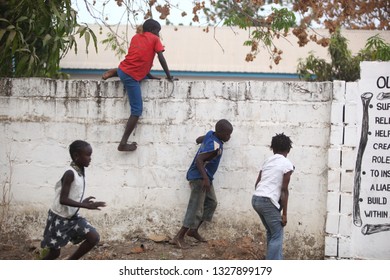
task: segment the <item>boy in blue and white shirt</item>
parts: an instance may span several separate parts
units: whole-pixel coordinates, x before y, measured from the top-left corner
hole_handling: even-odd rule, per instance
[[[209,131],[207,134],[196,139],[197,144],[201,144],[188,170],[186,178],[189,182],[191,193],[186,213],[184,219],[182,227],[173,239],[171,243],[181,248],[185,247],[184,239],[185,235],[192,237],[202,242],[207,241],[199,234],[198,230],[203,221],[211,221],[217,206],[217,202],[213,184],[214,175],[218,168],[223,151],[223,144],[229,140],[233,131],[233,127],[229,121],[223,119],[218,121],[214,131]]]

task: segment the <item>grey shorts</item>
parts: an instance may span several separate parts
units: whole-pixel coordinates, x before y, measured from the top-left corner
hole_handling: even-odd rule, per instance
[[[191,193],[189,201],[183,223],[183,227],[194,229],[198,228],[200,222],[207,221],[211,221],[217,206],[217,201],[214,188],[212,183],[209,192],[203,192],[202,187],[202,180],[194,180],[189,182],[190,183]]]

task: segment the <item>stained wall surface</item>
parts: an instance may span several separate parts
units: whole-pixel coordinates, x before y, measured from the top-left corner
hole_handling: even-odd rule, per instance
[[[40,238],[54,192],[54,186],[70,162],[68,147],[71,142],[77,139],[87,140],[93,146],[92,163],[87,169],[87,194],[107,202],[107,207],[100,211],[80,210],[99,230],[104,239],[121,240],[135,232],[144,234],[157,233],[173,236],[180,226],[190,196],[186,173],[197,149],[195,139],[213,128],[218,119],[226,118],[233,124],[234,130],[230,141],[226,143],[221,163],[214,182],[219,203],[212,223],[205,226],[205,236],[232,238],[247,235],[257,238],[264,229],[251,205],[251,199],[259,169],[264,159],[271,155],[270,144],[272,136],[282,132],[291,137],[294,146],[288,156],[296,167],[290,185],[288,224],[285,229],[285,250],[296,259],[320,259],[338,256],[339,233],[331,232],[335,227],[327,221],[331,207],[339,208],[339,204],[329,205],[328,197],[333,195],[336,182],[328,175],[331,169],[340,171],[340,161],[336,154],[342,149],[344,105],[346,90],[354,87],[355,83],[336,82],[312,83],[299,82],[219,81],[159,81],[154,80],[142,82],[144,113],[130,140],[138,142],[138,149],[132,153],[118,152],[117,147],[129,114],[129,103],[120,81],[56,80],[34,78],[22,79],[2,79],[0,85],[0,184],[8,210],[7,215],[11,227],[29,232],[31,238]],[[355,154],[351,151],[350,160],[354,161]],[[332,210],[333,217],[341,214]]]

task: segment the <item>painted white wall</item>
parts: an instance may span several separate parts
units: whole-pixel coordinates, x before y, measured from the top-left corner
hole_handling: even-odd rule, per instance
[[[390,259],[390,243],[388,242],[390,234],[390,115],[390,87],[389,78],[390,62],[363,62],[361,66],[361,80],[357,83],[347,83],[345,93],[339,95],[335,104],[344,108],[346,114],[340,117],[342,126],[333,126],[335,131],[339,130],[344,137],[331,140],[331,154],[339,156],[340,164],[332,164],[329,171],[329,186],[327,226],[326,247],[328,256],[337,256],[341,258],[376,259]],[[366,138],[367,142],[364,144],[362,133],[363,129],[363,96],[368,93],[372,97],[366,102],[367,110],[365,118],[367,122]],[[358,166],[358,154],[361,154],[361,172]]]
[[[129,105],[121,81],[58,80],[30,78],[26,79],[0,79],[0,184],[3,194],[10,189],[12,195],[10,209],[7,213],[11,228],[29,231],[31,238],[41,238],[47,211],[52,202],[54,185],[70,161],[68,146],[75,139],[87,140],[93,147],[92,163],[87,170],[87,194],[107,202],[108,206],[101,211],[81,211],[97,228],[104,239],[123,239],[127,236],[155,233],[173,236],[181,225],[189,194],[185,174],[197,149],[195,138],[214,128],[215,123],[222,118],[228,119],[235,126],[231,140],[225,144],[225,151],[214,182],[219,203],[214,221],[203,229],[207,238],[234,238],[247,235],[257,238],[265,231],[251,205],[251,198],[260,165],[271,153],[269,147],[272,136],[282,131],[291,137],[294,144],[289,156],[296,168],[290,184],[289,219],[285,231],[285,250],[296,259],[317,259],[326,256],[339,257],[333,253],[339,233],[330,235],[326,218],[330,219],[329,208],[339,208],[338,204],[331,205],[331,191],[338,182],[337,174],[331,172],[333,167],[337,169],[339,148],[334,144],[341,136],[343,105],[340,100],[354,83],[335,82],[316,83],[294,82],[269,82],[177,81],[173,84],[166,81],[145,81],[142,85],[144,101],[144,113],[130,140],[138,142],[138,149],[130,154],[116,151],[129,113]]]

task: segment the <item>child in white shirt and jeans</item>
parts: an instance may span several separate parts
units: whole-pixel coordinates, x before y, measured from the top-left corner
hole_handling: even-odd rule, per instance
[[[292,142],[289,137],[282,133],[272,137],[271,148],[275,154],[270,156],[263,164],[255,185],[255,191],[252,198],[252,205],[254,209],[258,214],[266,230],[267,238],[267,247],[266,260],[279,260],[283,259],[283,228],[287,223],[288,187],[291,175],[294,170],[294,166],[287,157],[287,155],[292,147]]]

